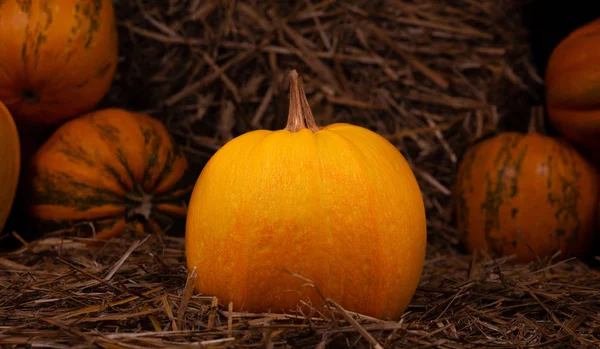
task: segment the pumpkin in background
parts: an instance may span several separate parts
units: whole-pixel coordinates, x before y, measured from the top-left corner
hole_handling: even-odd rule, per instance
[[[3,103],[0,100],[0,194],[0,230],[1,232],[12,209],[15,194],[17,189],[20,171],[20,144],[18,132],[12,116]]]
[[[598,150],[600,145],[600,18],[573,31],[554,48],[547,65],[545,74],[546,100],[549,118],[553,125],[567,138],[573,143]]]
[[[410,166],[400,152],[384,138],[367,129],[349,124],[334,124],[321,128],[316,125],[297,73],[293,70],[290,74],[290,106],[287,126],[283,131],[258,130],[246,133],[231,140],[213,155],[198,178],[190,200],[186,225],[186,253],[188,269],[197,273],[195,289],[205,295],[213,295],[226,304],[233,302],[234,309],[251,312],[282,311],[295,311],[303,299],[317,307],[324,304],[316,291],[293,273],[313,281],[325,297],[333,299],[348,310],[382,318],[399,318],[414,294],[421,275],[426,249],[426,220],[422,194]]]
[[[113,4],[113,0],[37,0],[29,1],[5,0],[0,2],[0,76],[0,98],[15,117],[15,121],[44,126],[53,126],[90,110],[102,99],[109,89],[116,70],[118,54],[118,39]]]
[[[464,243],[469,251],[482,250],[500,255],[516,254],[517,261],[525,262],[553,255],[556,251],[561,250],[561,257],[584,256],[590,246],[596,226],[599,188],[599,177],[593,166],[568,143],[534,132],[527,133],[505,132],[480,142],[468,149],[459,165],[454,193],[458,227],[463,234]]]
[[[28,178],[31,194],[28,211],[40,222],[65,224],[87,221],[94,222],[96,239],[107,239],[123,232],[129,222],[153,223],[172,214],[180,217],[185,216],[188,197],[192,186],[185,187],[185,176],[188,166],[184,153],[176,144],[160,121],[145,114],[119,109],[102,109],[69,121],[57,129],[35,154],[31,161]]]

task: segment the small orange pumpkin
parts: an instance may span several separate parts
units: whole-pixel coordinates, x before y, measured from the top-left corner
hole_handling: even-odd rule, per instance
[[[118,43],[113,0],[33,0],[27,1],[5,0],[0,2],[0,98],[18,121],[45,126],[58,124],[92,109],[106,95],[115,74],[118,56]]]
[[[458,227],[463,234],[464,243],[469,251],[483,250],[500,256],[515,254],[517,261],[525,262],[549,256],[561,249],[562,257],[576,256],[581,257],[588,251],[596,227],[599,187],[599,176],[594,167],[568,143],[535,132],[527,133],[505,132],[480,142],[468,149],[459,165],[454,193]]]
[[[19,135],[13,119],[10,113],[0,100],[0,194],[0,230],[1,232],[12,209],[15,194],[17,189],[20,171],[20,146]]]
[[[290,106],[287,128],[278,131],[258,130],[246,133],[228,142],[206,164],[196,183],[190,201],[186,225],[186,252],[188,268],[196,272],[196,290],[207,295],[213,295],[226,304],[232,301],[234,309],[252,312],[295,311],[303,299],[317,307],[323,304],[319,295],[301,279],[285,271],[296,273],[313,281],[325,297],[330,297],[348,310],[382,318],[399,318],[412,298],[420,279],[426,251],[426,219],[422,195],[411,168],[400,152],[384,138],[365,128],[348,124],[335,124],[320,128],[316,125],[299,77],[294,70],[290,74]]]
[[[574,143],[595,149],[600,150],[600,18],[573,31],[554,48],[547,65],[545,74],[546,100],[549,118],[552,124],[567,138]]]
[[[181,217],[186,216],[187,196],[191,190],[191,185],[185,186],[185,176],[188,166],[186,157],[160,121],[145,114],[118,109],[102,109],[69,121],[58,128],[32,157],[28,179],[31,191],[28,211],[40,222],[73,223],[84,221],[94,222],[96,239],[107,239],[123,232],[130,222],[154,223],[170,214]]]

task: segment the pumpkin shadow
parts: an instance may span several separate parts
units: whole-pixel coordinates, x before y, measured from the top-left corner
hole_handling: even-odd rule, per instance
[[[53,132],[55,128],[45,127],[32,127],[15,120],[19,135],[20,141],[21,165],[19,179],[11,211],[4,227],[0,233],[0,251],[13,250],[22,246],[22,242],[16,238],[14,232],[20,237],[27,241],[37,238],[40,235],[36,231],[33,221],[27,211],[27,200],[31,195],[31,190],[27,177],[28,167],[31,159],[39,148],[50,136]]]

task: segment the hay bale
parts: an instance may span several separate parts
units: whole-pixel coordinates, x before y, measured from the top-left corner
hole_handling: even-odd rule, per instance
[[[348,122],[370,128],[394,143],[403,153],[413,168],[423,191],[430,224],[436,227],[447,226],[451,215],[449,195],[453,185],[454,171],[461,153],[474,140],[503,126],[520,127],[526,124],[530,106],[537,99],[541,81],[531,64],[526,33],[515,8],[506,1],[352,1],[299,1],[295,2],[235,1],[118,1],[117,12],[121,22],[121,61],[118,75],[107,105],[120,105],[148,112],[164,120],[182,143],[200,172],[203,163],[225,142],[242,133],[258,128],[276,129],[284,127],[287,114],[287,71],[296,68],[304,79],[308,96],[318,123]]]

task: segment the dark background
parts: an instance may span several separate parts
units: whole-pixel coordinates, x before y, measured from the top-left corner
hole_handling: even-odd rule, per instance
[[[538,73],[543,77],[544,70],[549,57],[554,47],[566,36],[573,30],[599,17],[600,17],[600,1],[596,0],[532,0],[524,2],[522,7],[524,23],[530,33],[530,41],[534,63],[535,63]]]

